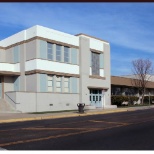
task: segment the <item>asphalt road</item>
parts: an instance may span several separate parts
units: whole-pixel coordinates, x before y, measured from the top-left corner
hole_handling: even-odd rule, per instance
[[[154,109],[149,109],[147,110],[142,110],[118,113],[106,114],[98,115],[59,119],[43,120],[24,122],[0,124],[0,149],[15,150],[154,150]]]

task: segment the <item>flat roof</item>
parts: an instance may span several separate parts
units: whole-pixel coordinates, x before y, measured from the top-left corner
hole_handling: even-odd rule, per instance
[[[108,41],[104,40],[103,40],[99,38],[94,37],[87,34],[81,33],[74,35],[77,36],[83,35],[91,38],[93,38],[104,42],[109,43]]]
[[[125,86],[134,87],[135,86],[132,81],[133,78],[122,77],[116,76],[111,76],[111,85],[121,86]],[[154,88],[154,82],[150,81],[147,83],[147,87],[145,88]]]

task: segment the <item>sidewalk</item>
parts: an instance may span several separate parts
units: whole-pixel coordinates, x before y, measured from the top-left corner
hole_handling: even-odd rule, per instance
[[[78,111],[66,112],[52,113],[38,114],[22,113],[0,113],[0,123],[5,123],[18,122],[27,121],[36,120],[49,119],[64,118],[71,117],[86,116],[90,115],[105,114],[109,113],[124,112],[130,111],[141,110],[147,109],[154,108],[154,106],[144,106],[140,107],[132,107],[124,108],[108,109],[101,109],[87,110],[83,113],[78,113]]]

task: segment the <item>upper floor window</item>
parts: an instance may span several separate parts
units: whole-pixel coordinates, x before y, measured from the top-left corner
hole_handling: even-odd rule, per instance
[[[92,67],[92,75],[100,75],[100,56],[99,58],[100,54],[92,52],[91,53]]]
[[[51,43],[47,43],[47,57],[49,60],[53,60],[53,44]]]
[[[63,46],[57,45],[56,46],[56,61],[61,61],[61,47]]]
[[[68,63],[69,61],[69,48],[68,47],[64,47],[64,62]]]

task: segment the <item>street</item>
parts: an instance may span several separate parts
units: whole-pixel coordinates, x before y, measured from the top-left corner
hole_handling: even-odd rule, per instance
[[[0,148],[8,150],[154,150],[154,109],[148,109],[144,110],[132,111],[117,113],[87,116],[76,117],[70,118],[52,119],[46,120],[40,120],[24,122],[9,123],[5,124],[0,124]]]

